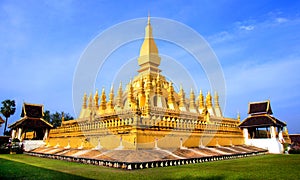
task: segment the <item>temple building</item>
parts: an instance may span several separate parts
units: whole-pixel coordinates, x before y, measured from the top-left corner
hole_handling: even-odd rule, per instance
[[[269,152],[282,153],[282,143],[289,141],[285,123],[272,116],[270,101],[258,102],[249,104],[249,116],[241,123],[239,114],[234,118],[224,117],[219,102],[218,92],[195,92],[192,88],[188,94],[181,85],[179,91],[175,92],[173,83],[167,80],[159,66],[162,60],[159,54],[158,48],[153,37],[151,23],[148,16],[144,40],[140,48],[140,52],[137,62],[139,66],[137,75],[124,87],[121,83],[115,93],[113,87],[103,88],[101,92],[83,93],[81,111],[77,119],[65,121],[63,116],[61,126],[53,129],[51,125],[43,120],[43,105],[24,104],[20,120],[9,126],[12,130],[12,136],[21,139],[38,139],[41,143],[33,141],[24,141],[27,154],[36,156],[125,169],[129,170],[158,167],[174,166],[193,163],[198,163],[259,155]],[[27,132],[30,127],[32,132]]]
[[[175,91],[172,82],[167,80],[159,67],[161,60],[158,49],[152,34],[152,29],[149,17],[145,30],[145,36],[142,44],[137,62],[139,66],[138,73],[126,86],[124,90],[121,83],[116,93],[111,86],[109,91],[103,88],[102,91],[83,95],[82,109],[78,118],[74,120],[63,121],[61,127],[51,130],[46,144],[51,147],[85,148],[108,149],[128,149],[135,150],[140,149],[192,147],[211,146],[225,146],[240,145],[244,144],[243,134],[241,130],[238,126],[240,122],[240,118],[228,118],[223,116],[217,92],[211,93],[196,92],[192,89],[189,94],[185,92],[183,87],[180,87],[179,93]]]
[[[269,150],[270,153],[283,153],[283,148],[282,143],[286,142],[290,143],[290,141],[286,126],[286,123],[283,122],[272,116],[273,113],[271,107],[269,99],[268,101],[256,102],[249,103],[248,114],[250,115],[244,120],[243,120],[239,126],[243,131],[244,140],[246,145],[251,145]]]
[[[8,126],[11,130],[11,137],[12,139],[17,138],[22,141],[27,139],[36,140],[33,142],[28,142],[30,141],[25,142],[26,151],[27,150],[38,147],[45,144],[44,142],[48,139],[50,129],[54,127],[50,124],[50,123],[43,119],[44,113],[44,109],[43,105],[37,104],[35,104],[23,103],[21,115],[21,119]]]

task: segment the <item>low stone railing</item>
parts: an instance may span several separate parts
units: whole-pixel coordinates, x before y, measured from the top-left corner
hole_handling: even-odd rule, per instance
[[[192,164],[208,162],[215,161],[231,159],[248,157],[252,156],[263,155],[267,153],[267,151],[255,151],[257,152],[242,153],[227,155],[222,155],[205,157],[193,158],[186,159],[166,160],[153,161],[145,162],[125,162],[113,161],[97,159],[78,157],[67,156],[50,154],[46,154],[34,152],[25,152],[25,155],[26,154],[43,158],[47,158],[54,159],[63,160],[71,162],[75,162],[94,165],[111,167],[115,168],[119,168],[128,170],[132,170],[150,168],[160,167],[175,166],[188,164]]]

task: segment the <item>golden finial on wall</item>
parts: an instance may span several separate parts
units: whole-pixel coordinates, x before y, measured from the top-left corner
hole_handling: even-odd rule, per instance
[[[103,87],[101,97],[100,109],[102,110],[105,110],[106,108],[106,99],[105,90]]]
[[[199,108],[203,109],[204,107],[204,97],[201,89],[200,91],[198,99],[199,97]]]
[[[88,108],[91,109],[93,105],[93,102],[92,93],[90,93],[89,98]]]
[[[94,96],[94,105],[98,110],[99,106],[98,102],[99,100],[98,89],[97,89]]]
[[[122,82],[120,82],[120,83],[117,95],[117,99],[116,100],[117,106],[123,108],[122,97],[123,97]]]
[[[212,98],[209,90],[206,97],[206,105],[208,108],[212,107]]]
[[[88,94],[84,93],[83,100],[83,106],[82,104],[84,110],[85,109],[87,108],[87,95]]]

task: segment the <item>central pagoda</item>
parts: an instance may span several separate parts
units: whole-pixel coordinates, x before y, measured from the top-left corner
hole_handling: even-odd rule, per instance
[[[239,145],[243,144],[243,138],[242,133],[238,126],[240,119],[236,119],[223,117],[219,102],[217,92],[213,97],[208,91],[205,97],[201,90],[196,98],[195,91],[191,90],[188,98],[181,85],[179,92],[175,92],[172,82],[167,81],[165,77],[161,74],[159,67],[161,60],[156,43],[153,37],[150,17],[148,17],[144,40],[141,46],[138,61],[140,68],[137,76],[126,85],[126,89],[124,91],[121,83],[116,95],[112,86],[107,97],[104,87],[100,95],[97,90],[93,96],[91,92],[89,96],[85,93],[83,99],[82,108],[78,120],[62,121],[62,126],[51,130],[48,140],[48,146],[59,146],[76,148],[115,149],[140,149],[198,147],[205,145],[209,146],[230,145]]]
[[[138,71],[140,74],[148,72],[149,73],[156,73],[161,71],[157,68],[160,64],[161,59],[159,56],[158,49],[154,40],[152,33],[152,28],[150,22],[150,17],[148,17],[148,20],[147,25],[145,29],[145,37],[142,45],[140,51],[140,55],[138,59],[138,63],[140,67],[140,70]]]

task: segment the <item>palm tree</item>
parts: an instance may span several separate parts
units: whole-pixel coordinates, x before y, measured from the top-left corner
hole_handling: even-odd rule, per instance
[[[6,119],[5,123],[4,132],[3,134],[5,135],[8,119],[10,116],[14,114],[16,109],[15,106],[15,102],[16,101],[12,100],[7,99],[7,100],[2,101],[1,114],[3,114],[4,115]]]

